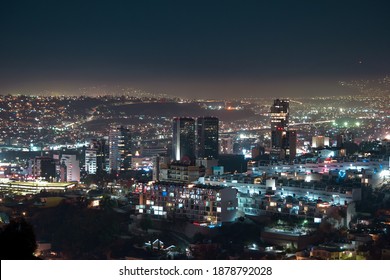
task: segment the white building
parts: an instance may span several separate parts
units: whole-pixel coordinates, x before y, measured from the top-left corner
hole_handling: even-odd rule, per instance
[[[77,160],[76,155],[71,155],[63,154],[60,161],[62,166],[65,167],[62,170],[63,174],[61,174],[62,180],[66,182],[72,182],[76,181],[79,182],[80,180],[80,171],[79,160]]]
[[[275,179],[267,179],[266,182],[245,182],[245,180],[230,180],[225,176],[207,176],[203,182],[204,184],[217,186],[220,185],[233,188],[237,190],[238,204],[238,215],[243,215],[258,216],[265,215],[270,212],[275,212],[285,214],[291,214],[308,216],[313,217],[323,217],[326,213],[327,207],[348,207],[356,201],[361,200],[361,186],[358,185],[349,187],[335,187],[325,186],[321,187],[313,182],[286,181],[286,184],[278,184]],[[321,200],[323,203],[316,203]]]
[[[97,151],[94,149],[86,149],[85,154],[85,171],[89,174],[96,174],[97,168]]]

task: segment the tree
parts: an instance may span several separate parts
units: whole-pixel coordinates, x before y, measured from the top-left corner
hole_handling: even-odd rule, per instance
[[[25,219],[20,219],[16,220],[12,220],[0,233],[0,246],[1,250],[0,253],[1,259],[22,260],[37,259],[33,254],[37,248],[37,245],[34,231],[32,226],[25,221]]]

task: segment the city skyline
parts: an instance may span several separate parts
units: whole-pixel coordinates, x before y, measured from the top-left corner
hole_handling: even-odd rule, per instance
[[[130,1],[120,1],[107,3],[103,1],[54,3],[24,1],[16,3],[10,2],[3,5],[0,20],[2,43],[0,47],[0,90],[0,94],[41,92],[46,90],[80,94],[78,88],[105,85],[129,86],[143,90],[186,97],[192,96],[226,98],[242,96],[308,96],[312,95],[337,96],[352,91],[339,86],[339,82],[360,79],[376,79],[388,75],[390,38],[388,31],[390,20],[387,16],[390,6],[386,1],[371,2],[367,1],[353,2],[300,3],[285,1],[270,2],[248,1],[240,3],[234,1],[192,2],[187,3],[151,1],[140,2]]]
[[[51,259],[206,259],[307,260],[311,259],[370,260],[388,259],[390,203],[390,172],[389,167],[390,145],[388,96],[363,94],[354,96],[283,99],[261,98],[225,101],[211,100],[187,100],[158,96],[136,96],[124,95],[91,97],[0,95],[1,132],[0,137],[0,240],[3,248],[8,244],[20,245],[21,250],[1,250],[3,259]],[[30,248],[8,234],[26,223],[32,227]]]
[[[157,0],[71,1],[20,1],[1,3],[0,16],[0,259],[90,260],[229,260],[234,266],[213,267],[213,276],[246,276],[250,267],[238,267],[240,260],[390,260],[390,43],[390,3],[385,1],[325,1],[319,2],[238,0],[194,1]],[[253,275],[272,275],[274,267],[254,267]],[[193,269],[201,274],[212,269]],[[118,274],[127,275],[126,265]]]

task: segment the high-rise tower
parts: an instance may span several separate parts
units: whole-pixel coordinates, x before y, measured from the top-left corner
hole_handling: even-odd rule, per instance
[[[183,117],[173,118],[173,138],[172,142],[173,146],[172,147],[173,159],[179,161],[192,162],[195,158],[195,121],[193,118]]]
[[[296,154],[296,131],[292,130],[289,130],[288,126],[289,122],[289,101],[282,99],[276,99],[271,107],[270,114],[271,112],[271,156],[275,158],[282,159],[288,158],[291,160],[293,160]]]
[[[197,120],[197,158],[211,158],[218,159],[219,152],[218,149],[218,141],[219,119],[215,117],[198,117]]]
[[[109,168],[110,172],[116,171],[117,172],[128,170],[131,166],[131,140],[130,133],[129,129],[122,127],[124,126],[117,127],[113,126],[115,127],[111,127],[109,134]]]
[[[289,119],[289,102],[288,100],[284,100],[276,99],[271,107],[271,128],[272,132],[277,131],[287,130]],[[275,141],[277,140],[275,137]]]

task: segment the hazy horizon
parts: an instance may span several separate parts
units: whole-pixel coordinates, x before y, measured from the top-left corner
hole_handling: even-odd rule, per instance
[[[297,98],[329,96],[340,96],[360,94],[359,88],[345,87],[340,85],[340,81],[347,82],[357,81],[359,80],[321,81],[314,81],[301,83],[300,81],[286,79],[278,82],[244,81],[236,81],[232,80],[222,81],[213,81],[203,82],[186,80],[168,81],[158,81],[153,84],[148,82],[118,83],[77,83],[66,81],[55,81],[39,84],[33,83],[11,89],[0,90],[0,95],[14,95],[18,94],[29,95],[56,95],[79,96],[118,95],[125,94],[128,89],[132,95],[138,92],[155,95],[163,95],[174,97],[193,99],[199,98],[210,99],[231,99],[243,97],[247,98],[252,97],[256,98],[279,97],[293,97]]]

